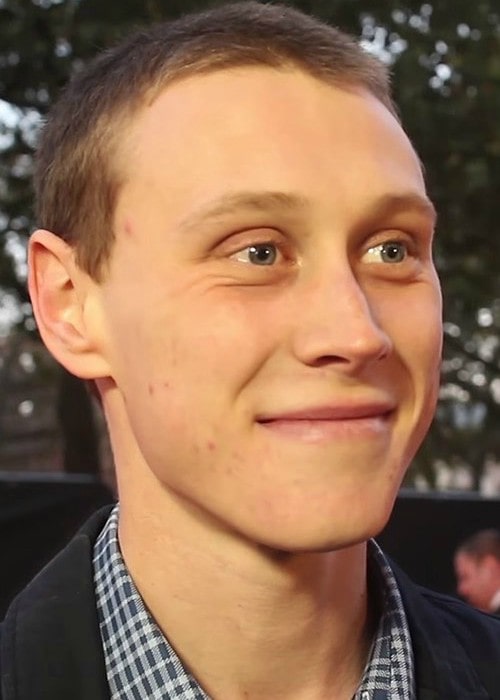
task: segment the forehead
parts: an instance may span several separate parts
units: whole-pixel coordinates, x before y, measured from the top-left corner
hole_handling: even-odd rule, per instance
[[[371,193],[375,199],[394,192],[425,192],[419,161],[406,135],[392,114],[376,97],[360,87],[338,87],[319,80],[297,69],[277,69],[265,67],[243,67],[192,76],[170,85],[150,104],[143,107],[129,125],[121,153],[126,185],[164,196],[167,192],[174,206],[181,205],[189,195],[201,203],[213,201],[228,191],[273,191],[296,192],[307,198],[346,204],[356,198],[356,193]]]
[[[465,552],[459,552],[455,558],[455,565],[458,572],[464,574],[470,574],[474,573],[477,569],[480,563],[480,559]]]

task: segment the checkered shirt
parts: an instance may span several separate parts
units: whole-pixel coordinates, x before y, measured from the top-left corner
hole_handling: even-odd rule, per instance
[[[185,667],[151,616],[135,586],[122,557],[118,541],[118,505],[113,510],[94,547],[94,580],[98,614],[111,700],[211,700]],[[392,572],[382,552],[374,542],[369,543],[369,566],[380,604],[381,616],[362,680],[353,700],[415,700],[413,661],[410,636],[400,595]]]

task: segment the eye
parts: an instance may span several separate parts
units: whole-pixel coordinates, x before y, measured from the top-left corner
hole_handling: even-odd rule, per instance
[[[272,266],[277,260],[279,255],[278,250],[276,245],[272,243],[261,243],[259,244],[252,244],[231,255],[231,259],[236,260],[236,261],[259,266]]]
[[[369,248],[366,253],[369,262],[380,263],[401,263],[406,259],[409,253],[407,245],[401,241],[389,241]]]

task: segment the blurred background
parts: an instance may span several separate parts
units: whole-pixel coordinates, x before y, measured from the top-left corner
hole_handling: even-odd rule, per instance
[[[433,428],[407,475],[408,503],[425,494],[428,504],[440,501],[436,494],[454,492],[447,502],[457,509],[457,491],[463,503],[475,504],[466,523],[460,510],[451,518],[455,540],[466,533],[465,527],[497,525],[500,485],[500,0],[436,0],[427,3],[390,0],[298,0],[286,3],[323,18],[358,36],[364,47],[391,66],[395,96],[405,126],[425,166],[429,192],[440,214],[435,255],[444,290],[445,343],[440,402]],[[26,240],[33,227],[31,177],[34,151],[44,116],[68,77],[90,57],[136,26],[220,3],[203,0],[0,0],[0,523],[8,523],[8,537],[22,504],[40,504],[40,493],[51,494],[25,531],[28,538],[43,518],[40,513],[56,513],[53,498],[57,491],[71,524],[97,504],[113,498],[113,464],[99,411],[83,384],[56,365],[40,344],[26,290]],[[431,533],[436,537],[440,527],[438,518]],[[426,516],[430,528],[432,505]],[[40,561],[47,555],[41,544]]]

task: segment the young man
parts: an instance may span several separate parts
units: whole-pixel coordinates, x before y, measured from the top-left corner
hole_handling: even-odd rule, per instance
[[[252,2],[226,6],[139,33],[102,56],[76,77],[52,112],[40,146],[36,179],[39,229],[30,242],[30,288],[40,331],[48,348],[69,371],[95,383],[101,397],[116,460],[120,507],[97,515],[14,602],[3,625],[3,700],[165,698],[336,700],[473,700],[500,697],[500,623],[453,601],[420,590],[391,567],[371,539],[386,523],[402,478],[431,421],[437,396],[441,345],[441,302],[431,251],[435,214],[426,192],[419,161],[392,108],[385,69],[345,35],[291,9]]]
[[[454,565],[457,581],[457,593],[472,605],[483,611],[500,615],[500,531],[493,529],[487,529],[476,532],[461,543],[455,552]]]

